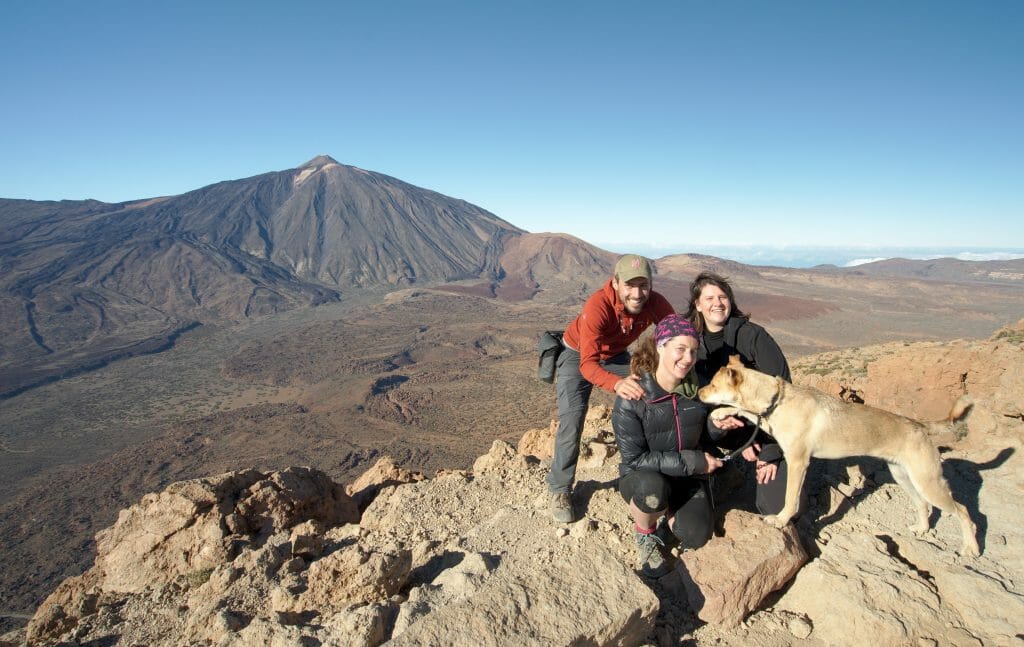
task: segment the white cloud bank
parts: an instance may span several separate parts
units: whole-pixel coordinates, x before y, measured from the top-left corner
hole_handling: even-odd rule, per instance
[[[1024,258],[1024,252],[974,252],[966,251],[952,254],[928,254],[924,255],[902,254],[869,258],[860,258],[847,261],[843,266],[850,267],[897,257],[915,260],[931,260],[941,258],[953,258],[964,261],[997,261]]]
[[[842,267],[849,267],[892,258],[902,258],[916,260],[928,260],[940,258],[954,258],[965,261],[997,261],[1024,258],[1024,249],[1012,248],[871,247],[762,246],[758,245],[690,245],[655,242],[651,243],[594,243],[600,247],[618,253],[639,253],[654,259],[670,255],[691,253],[708,255],[740,262],[745,264],[803,268],[827,264]]]

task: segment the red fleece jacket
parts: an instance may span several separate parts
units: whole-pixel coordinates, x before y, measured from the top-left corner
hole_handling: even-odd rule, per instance
[[[580,352],[580,373],[594,385],[613,392],[615,383],[621,378],[601,367],[600,362],[621,353],[651,325],[656,323],[666,316],[674,313],[673,307],[660,293],[653,291],[640,313],[634,315],[627,313],[610,278],[602,288],[588,298],[579,316],[570,323],[564,333],[564,342],[568,346]]]

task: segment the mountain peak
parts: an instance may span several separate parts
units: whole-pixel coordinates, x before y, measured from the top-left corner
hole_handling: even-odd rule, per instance
[[[324,166],[330,164],[340,164],[330,156],[321,154],[315,157],[304,164],[299,168],[314,168]]]

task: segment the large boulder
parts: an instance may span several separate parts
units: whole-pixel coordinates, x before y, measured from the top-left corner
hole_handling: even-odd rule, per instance
[[[768,595],[782,588],[796,573],[808,558],[794,526],[789,525],[780,530],[768,525],[760,516],[739,510],[731,510],[725,515],[723,536],[714,536],[701,550],[687,551],[682,554],[683,568],[681,572],[691,606],[701,620],[727,628],[737,626],[748,613],[760,607]]]
[[[624,564],[621,559],[606,549],[573,551],[570,559],[551,562],[538,558],[526,563],[518,562],[504,574],[493,574],[471,586],[461,585],[460,592],[407,628],[388,644],[397,646],[427,645],[446,645],[454,647],[475,647],[481,644],[612,645],[640,645],[652,630],[659,605],[658,598]]]
[[[861,532],[839,535],[832,538],[825,553],[802,570],[778,605],[779,609],[806,614],[814,628],[812,636],[826,644],[851,644],[851,637],[870,637],[873,643],[883,645],[906,644],[972,644],[971,635],[949,626],[941,611],[942,598],[931,576],[899,557],[898,551],[888,543],[894,540]],[[934,642],[920,642],[926,638]]]

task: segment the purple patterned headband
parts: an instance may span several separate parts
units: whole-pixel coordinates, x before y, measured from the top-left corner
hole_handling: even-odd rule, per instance
[[[655,338],[656,346],[660,348],[670,339],[677,336],[687,336],[698,338],[698,335],[693,325],[689,320],[682,316],[677,314],[671,314],[662,319],[657,325],[655,331]]]

